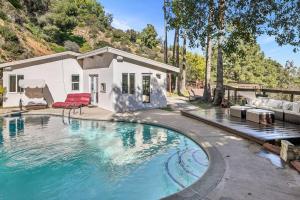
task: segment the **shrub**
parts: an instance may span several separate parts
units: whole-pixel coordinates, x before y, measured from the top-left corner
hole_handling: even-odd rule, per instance
[[[2,45],[2,48],[7,51],[8,51],[13,54],[15,55],[19,55],[23,53],[24,53],[24,49],[17,43],[13,42],[6,42],[6,43]]]
[[[64,42],[64,48],[69,51],[79,52],[80,46],[75,42],[67,40],[67,41]]]
[[[105,33],[105,37],[108,38],[112,37],[112,32],[109,31]]]
[[[80,49],[80,52],[84,53],[89,51],[93,49],[92,48],[89,44],[90,43],[85,42]]]
[[[34,36],[39,37],[42,35],[42,29],[41,31],[40,27],[33,25],[35,24],[29,23],[27,24],[25,24],[25,26]]]
[[[50,46],[53,51],[57,53],[64,52],[65,50],[66,49],[62,46],[58,45],[54,43],[51,43]]]
[[[0,35],[2,35],[4,39],[8,42],[12,42],[17,43],[19,42],[19,40],[16,34],[9,28],[5,26],[0,26]]]
[[[4,13],[1,9],[0,12],[0,18],[4,20],[7,20],[8,18],[6,14],[7,13]]]
[[[15,8],[20,9],[22,8],[22,6],[19,0],[8,0]]]
[[[95,44],[95,48],[100,48],[108,46],[112,47],[110,46],[113,46],[109,43],[105,41],[99,41]]]

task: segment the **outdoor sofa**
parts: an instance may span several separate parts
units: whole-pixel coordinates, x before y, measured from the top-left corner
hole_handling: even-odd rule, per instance
[[[249,98],[248,97],[246,106],[272,111],[275,113],[275,119],[293,123],[298,124],[300,124],[300,102],[294,102],[279,100],[272,99],[265,97],[260,97],[256,98],[252,98],[254,99]]]

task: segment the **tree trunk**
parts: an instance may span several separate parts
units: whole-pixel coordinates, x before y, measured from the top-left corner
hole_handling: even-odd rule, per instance
[[[210,0],[209,7],[209,12],[208,25],[206,51],[206,57],[205,76],[205,80],[204,93],[203,95],[204,101],[209,102],[211,101],[211,71],[212,53],[212,45],[211,34],[211,30],[213,15],[214,11],[213,4],[213,0]]]
[[[173,65],[176,66],[176,50],[177,38],[178,34],[178,30],[176,27],[175,32],[174,38],[173,49],[173,53],[172,57]]]
[[[186,34],[184,31],[183,36],[183,48],[182,61],[182,65],[180,67],[180,73],[178,79],[178,93],[179,95],[183,95],[186,89],[186,43],[187,37],[186,39]]]
[[[175,30],[175,31],[173,47],[173,49],[172,62],[173,66],[178,67],[179,63],[179,31],[177,27]],[[175,75],[174,74],[172,79],[176,80],[171,83],[173,83],[172,85],[172,89],[173,87],[176,92],[177,90],[177,78],[175,76],[177,75]],[[177,59],[178,57],[178,61],[177,63]],[[178,47],[178,51],[177,50]],[[178,52],[178,54],[176,53]]]
[[[214,103],[216,105],[220,105],[222,102],[224,95],[224,86],[223,81],[224,83],[223,76],[223,48],[222,50],[224,35],[224,22],[225,4],[225,0],[219,0],[219,9],[218,24],[219,34],[220,32],[218,39],[218,46],[217,65],[217,83],[215,92]]]
[[[164,0],[164,4],[163,8],[164,14],[164,30],[165,34],[164,43],[164,61],[167,65],[168,61],[168,44],[167,39],[168,35],[167,24],[167,0]]]

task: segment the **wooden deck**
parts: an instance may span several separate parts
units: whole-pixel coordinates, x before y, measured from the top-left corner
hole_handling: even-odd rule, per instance
[[[300,140],[300,125],[293,124],[275,120],[277,121],[272,125],[264,125],[253,122],[247,121],[244,119],[229,116],[229,109],[213,108],[215,109],[205,109],[207,110],[201,109],[197,110],[181,111],[182,115],[193,118],[214,126],[221,128],[245,138],[253,140],[258,143],[262,144],[267,141],[278,141],[284,139],[295,141]]]

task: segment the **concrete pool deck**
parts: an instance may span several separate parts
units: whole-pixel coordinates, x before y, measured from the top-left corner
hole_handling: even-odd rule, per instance
[[[72,113],[70,117],[85,119],[110,120],[116,120],[137,121],[143,123],[148,123],[171,127],[188,135],[193,139],[199,141],[204,148],[211,147],[216,151],[216,155],[219,155],[223,161],[215,165],[217,172],[210,174],[212,176],[204,180],[200,178],[200,181],[210,182],[209,188],[198,188],[204,185],[195,183],[192,187],[196,187],[197,191],[190,188],[171,197],[175,199],[194,199],[217,200],[271,200],[279,200],[283,199],[296,200],[300,200],[300,178],[299,174],[288,166],[281,168],[273,164],[269,159],[259,156],[262,150],[261,146],[253,142],[246,140],[222,130],[183,116],[178,112],[173,112],[161,110],[149,110],[115,115],[108,111],[98,108],[84,108],[82,115]],[[61,116],[61,109],[32,110],[27,114],[49,114]]]

